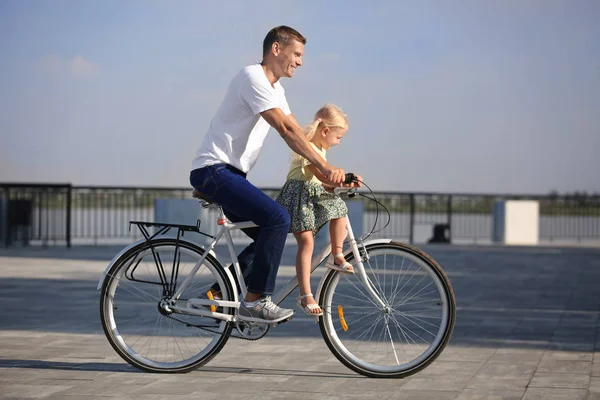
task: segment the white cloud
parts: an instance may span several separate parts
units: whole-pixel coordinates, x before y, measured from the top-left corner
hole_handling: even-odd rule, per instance
[[[55,54],[51,54],[44,57],[39,63],[40,67],[43,72],[55,75],[61,75],[66,74],[74,78],[80,79],[93,77],[97,75],[99,71],[98,65],[86,59],[80,55],[76,55],[71,58],[62,58]]]
[[[80,55],[76,55],[70,60],[68,64],[72,73],[74,77],[80,78],[84,78],[96,76],[98,72],[98,66],[92,62],[85,59]]]

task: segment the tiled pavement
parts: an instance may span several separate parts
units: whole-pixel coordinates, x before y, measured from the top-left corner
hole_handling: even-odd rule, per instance
[[[116,248],[99,247],[10,249],[0,249],[0,399],[221,399],[461,399],[600,399],[600,341],[598,337],[598,316],[600,308],[600,249],[582,248],[541,248],[442,246],[426,246],[425,250],[437,259],[447,272],[454,287],[458,307],[456,328],[449,345],[439,359],[420,373],[401,380],[369,379],[353,373],[338,362],[323,342],[317,325],[298,314],[293,321],[275,328],[257,343],[231,339],[221,353],[204,367],[188,374],[168,375],[142,373],[129,366],[112,349],[103,335],[98,313],[97,280]],[[279,274],[287,279],[293,272],[294,247],[289,247]]]

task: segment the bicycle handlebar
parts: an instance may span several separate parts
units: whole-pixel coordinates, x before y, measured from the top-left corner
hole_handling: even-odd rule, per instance
[[[346,195],[351,198],[355,196],[356,194],[356,188],[341,187],[337,187],[335,188],[334,189],[334,193],[339,196],[342,195]]]
[[[352,173],[346,173],[345,176],[344,184],[349,184],[353,182],[357,182],[357,180],[356,176]]]
[[[339,195],[344,194],[348,196],[349,197],[354,197],[356,194],[356,188],[341,187],[338,187],[334,188],[334,193],[339,196]],[[346,173],[345,176],[344,184],[349,184],[353,182],[358,182],[358,181],[356,177],[353,173]]]

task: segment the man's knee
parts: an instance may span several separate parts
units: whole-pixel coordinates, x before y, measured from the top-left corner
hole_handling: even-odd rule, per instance
[[[269,218],[269,226],[279,226],[284,227],[288,229],[291,223],[291,218],[287,210],[278,204],[277,204],[270,213]]]

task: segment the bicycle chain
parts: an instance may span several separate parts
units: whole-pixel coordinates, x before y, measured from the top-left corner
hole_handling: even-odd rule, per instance
[[[193,327],[212,333],[216,334],[223,335],[223,333],[214,331],[208,328],[188,323],[170,315],[165,317],[172,319],[185,325],[189,327]],[[264,335],[259,336],[261,337],[254,338],[250,338],[242,336],[232,335],[234,334],[230,333],[226,335],[230,337],[230,338],[234,338],[241,339],[249,341],[255,341],[261,339]]]

